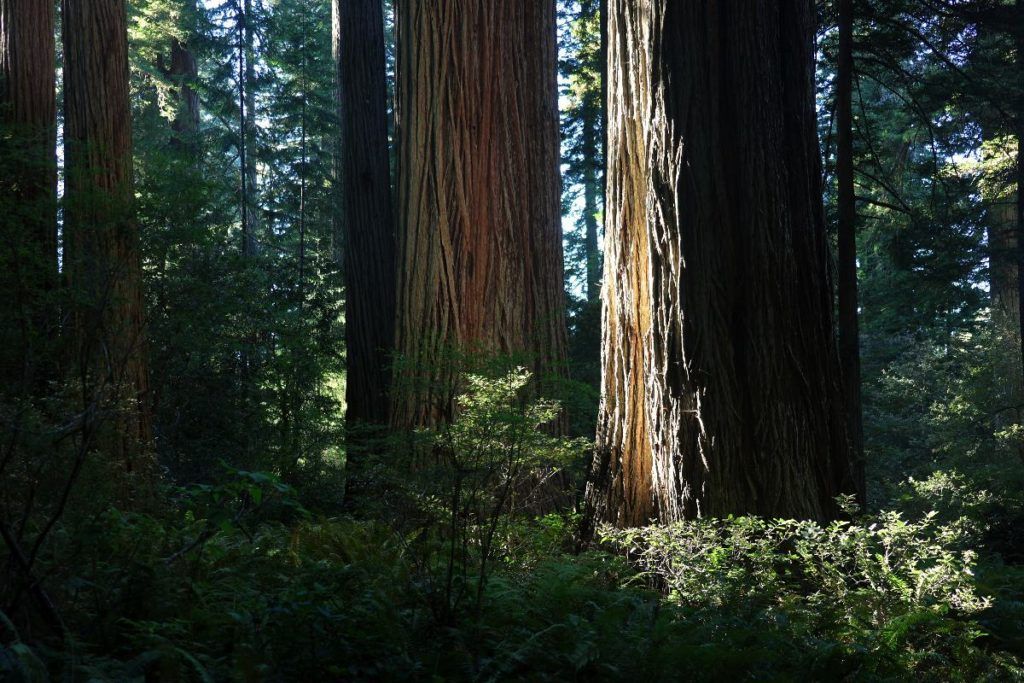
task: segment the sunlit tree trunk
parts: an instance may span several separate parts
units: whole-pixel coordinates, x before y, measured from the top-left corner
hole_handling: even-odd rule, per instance
[[[66,185],[64,235],[64,264],[72,300],[76,360],[88,417],[98,420],[94,444],[130,472],[139,470],[150,439],[150,414],[147,407],[148,387],[140,274],[139,236],[133,213],[131,135],[125,5],[122,0],[63,0]]]
[[[475,345],[489,352],[530,354],[534,369],[543,374],[558,368],[566,353],[560,215],[559,132],[557,102],[555,1],[472,0],[468,2],[397,0],[398,83],[397,95],[399,276],[396,345],[406,362],[430,378],[424,385],[396,387],[391,421],[400,426],[429,424],[450,413],[450,398],[434,373],[447,348]]]
[[[52,339],[58,322],[50,299],[57,280],[56,170],[55,135],[56,131],[54,5],[46,0],[0,0],[0,204],[3,208],[0,264],[4,295],[0,310],[3,320],[0,378],[6,390],[19,393],[36,389],[53,375]]]
[[[834,495],[852,490],[851,459],[833,325],[833,291],[828,272],[813,94],[813,3],[733,0],[717,3],[669,0],[609,0],[609,150],[604,292],[603,384],[594,477],[587,493],[595,518],[618,525],[744,513],[825,520],[838,514]]]

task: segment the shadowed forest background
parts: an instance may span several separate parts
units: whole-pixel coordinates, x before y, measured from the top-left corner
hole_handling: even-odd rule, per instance
[[[0,0],[0,681],[570,680],[1019,680],[1024,678],[1024,101],[1024,0],[59,0]]]

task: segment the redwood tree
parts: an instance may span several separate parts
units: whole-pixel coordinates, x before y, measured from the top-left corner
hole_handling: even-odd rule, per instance
[[[587,496],[596,519],[622,525],[741,513],[827,520],[837,513],[834,496],[853,487],[832,310],[833,292],[828,270],[814,104],[813,1],[726,0],[720,3],[668,0],[608,0],[609,135],[604,307],[603,384],[594,477]]]
[[[46,0],[0,0],[0,204],[3,208],[2,255],[0,259],[5,295],[0,308],[4,322],[0,377],[7,389],[25,390],[39,387],[52,373],[54,364],[46,351],[58,320],[50,311],[49,296],[57,280],[56,165],[56,141],[54,5]]]
[[[198,68],[195,58],[190,49],[177,38],[172,38],[169,67],[164,70],[165,75],[172,79],[177,87],[177,105],[175,115],[171,125],[173,133],[172,141],[175,146],[189,148],[195,151],[195,138],[199,128],[200,115],[198,94],[192,86],[198,77]]]
[[[148,386],[143,330],[139,237],[132,209],[132,158],[125,4],[123,0],[62,0],[64,67],[66,179],[64,234],[64,268],[73,301],[74,352],[87,415],[100,420],[88,430],[97,445],[129,472],[138,470],[150,437],[150,416],[146,407]]]
[[[544,373],[557,367],[566,355],[562,270],[557,82],[556,17],[554,0],[473,0],[397,1],[398,82],[397,87],[399,276],[395,345],[407,364],[431,378],[428,383],[394,392],[392,423],[403,426],[431,423],[451,408],[444,381],[434,383],[447,348],[476,346],[490,352],[531,354],[535,370]]]
[[[347,421],[386,425],[388,412],[389,358],[394,341],[396,243],[391,193],[387,125],[387,93],[383,12],[381,0],[333,0],[335,47],[338,69],[338,93],[341,128],[341,151],[338,169],[341,186],[341,218],[344,241],[343,263],[346,291],[346,342],[347,364],[346,387]]]
[[[838,26],[838,60],[836,80],[836,114],[837,142],[836,163],[838,198],[838,247],[837,260],[838,282],[838,341],[849,432],[854,450],[854,476],[859,500],[863,505],[866,501],[863,460],[863,426],[862,422],[856,238],[857,218],[854,178],[853,118],[852,102],[854,71],[853,45],[854,13],[854,0],[838,0],[839,17]]]

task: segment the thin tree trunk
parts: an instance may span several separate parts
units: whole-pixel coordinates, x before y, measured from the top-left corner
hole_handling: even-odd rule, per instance
[[[301,72],[302,94],[300,123],[301,133],[300,146],[301,152],[299,176],[300,180],[299,207],[299,254],[298,287],[300,307],[305,305],[305,276],[306,244],[306,197],[307,191],[306,184],[308,151],[307,146],[307,91],[306,66],[306,29],[304,25],[303,30],[301,49]]]
[[[586,297],[588,302],[596,302],[600,296],[600,255],[598,251],[598,222],[597,218],[598,208],[598,178],[594,164],[597,156],[598,112],[591,107],[585,107],[582,123],[581,146],[583,156],[584,212],[584,226],[585,230],[584,247],[586,263]]]
[[[245,137],[246,151],[245,168],[247,197],[246,228],[248,254],[253,255],[257,252],[259,244],[260,218],[258,196],[258,181],[256,163],[257,158],[255,153],[257,141],[256,104],[255,96],[256,92],[255,48],[254,33],[255,22],[253,8],[253,0],[244,0],[244,52],[245,66],[244,79]]]
[[[306,114],[306,97],[304,92],[302,102],[301,125],[301,144],[299,210],[299,254],[298,287],[300,306],[304,306],[305,298],[306,225],[306,173],[307,159]]]
[[[384,20],[381,0],[334,0],[337,25],[339,100],[341,127],[341,163],[339,168],[342,198],[342,222],[344,230],[344,274],[346,286],[347,419],[352,428],[360,423],[381,425],[387,423],[390,354],[394,341],[396,243],[391,192],[387,127],[387,88],[385,67]]]
[[[74,297],[74,330],[85,404],[100,399],[102,407],[116,413],[102,425],[97,442],[100,449],[131,473],[144,471],[150,438],[150,419],[141,286],[141,271],[138,230],[133,216],[131,134],[125,6],[123,0],[63,0],[63,16],[66,179],[64,239],[64,258],[68,285]]]
[[[560,371],[566,354],[560,215],[560,187],[555,4],[554,0],[397,1],[398,50],[398,215],[400,255],[396,349],[427,381],[403,386],[393,402],[392,423],[402,427],[430,424],[451,414],[450,384],[442,367],[446,349],[473,347],[489,352],[529,354],[538,374]]]
[[[1024,408],[1021,404],[1024,397],[1024,376],[1022,370],[1020,303],[1020,279],[1018,275],[1018,200],[1016,192],[1018,181],[1015,176],[1008,184],[992,178],[984,185],[983,196],[986,207],[986,228],[989,263],[988,275],[992,325],[999,345],[993,373],[993,386],[998,389],[1000,410],[995,415],[996,428],[1002,428],[1020,421]],[[1024,455],[1024,443],[1016,450]],[[1014,160],[1015,165],[1019,162],[1019,158]]]
[[[813,3],[730,0],[721,3],[669,0],[609,0],[609,48],[608,181],[604,292],[603,385],[594,478],[587,491],[590,510],[597,519],[620,525],[742,513],[825,520],[838,514],[835,495],[852,489],[851,461],[833,323],[833,292],[828,270],[813,92]]]
[[[341,132],[333,140],[333,173],[331,189],[332,206],[331,217],[331,259],[338,268],[343,268],[344,251],[343,246],[344,221],[343,164],[343,144]],[[335,64],[333,84],[333,92],[339,115],[341,111],[340,51],[341,47],[340,18],[340,0],[331,0],[331,20],[332,56]]]
[[[854,0],[839,0],[839,48],[836,93],[837,138],[836,163],[838,191],[838,340],[849,432],[854,452],[854,476],[860,506],[866,505],[866,489],[864,469],[863,429],[861,404],[856,233],[857,223],[854,177],[852,97],[854,73],[853,40]]]
[[[598,101],[594,102],[594,95],[588,92],[584,97],[581,125],[581,149],[583,158],[584,212],[584,245],[586,272],[586,300],[594,304],[600,297],[601,261],[598,245],[598,198],[603,193],[599,185],[599,146],[602,142],[598,139],[602,128],[602,108],[604,100],[604,70],[602,65],[599,69],[601,81],[601,89],[597,96]],[[580,16],[589,18],[600,11],[601,3],[597,0],[586,0],[581,3]],[[602,27],[600,40],[602,47],[599,53],[599,59],[603,59],[604,32]],[[604,19],[598,13],[600,24],[603,28]]]
[[[170,63],[168,74],[178,86],[178,105],[172,125],[174,135],[172,139],[175,145],[195,151],[196,147],[195,137],[199,127],[199,101],[198,94],[192,86],[198,76],[198,71],[196,61],[190,50],[176,38],[172,39]]]
[[[246,48],[247,42],[246,37],[248,16],[240,3],[236,19],[238,36],[238,66],[237,81],[239,116],[239,139],[238,143],[240,194],[239,198],[240,224],[242,235],[242,252],[244,256],[251,256],[254,250],[253,245],[254,237],[250,228],[249,211],[249,167],[247,142],[249,126],[247,120],[247,106],[248,98],[246,92],[247,77],[246,60],[247,53]]]
[[[1020,368],[1024,373],[1024,0],[1017,0],[1015,5],[1017,17],[1015,38],[1016,46],[1016,76],[1019,98],[1014,112],[1017,143],[1016,174],[1016,214],[1015,229],[1017,264],[1016,280],[1017,284],[1017,327],[1016,332],[1018,336]],[[1018,386],[1024,386],[1024,376],[1020,376]],[[1018,451],[1024,459],[1024,450],[1019,448]],[[1019,406],[1017,411],[1018,419],[1022,412]]]
[[[1012,338],[1012,352],[1015,356],[1020,347],[1019,338],[1020,327],[1019,312],[1017,253],[1018,200],[1016,191],[1011,190],[1005,193],[999,193],[987,198],[987,234],[989,257],[989,287],[994,320],[1000,332]]]
[[[42,389],[55,374],[56,365],[51,348],[57,321],[50,298],[57,282],[56,163],[55,140],[56,131],[54,5],[46,0],[0,0],[0,132],[0,200],[5,212],[0,239],[3,243],[2,278],[7,282],[5,300],[0,306],[4,321],[0,377],[7,390],[21,394]]]
[[[256,131],[254,111],[255,107],[255,96],[254,89],[255,75],[252,21],[252,0],[241,0],[237,7],[238,55],[238,67],[237,82],[239,113],[239,126],[240,222],[242,233],[242,251],[244,256],[250,257],[255,255],[258,226],[258,216],[254,199],[257,179],[255,161],[252,147],[254,143]]]

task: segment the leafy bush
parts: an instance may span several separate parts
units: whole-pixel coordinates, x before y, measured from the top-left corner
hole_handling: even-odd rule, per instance
[[[605,546],[622,554],[639,572],[636,579],[666,592],[671,602],[685,609],[692,619],[730,629],[735,636],[756,623],[766,631],[755,639],[766,644],[775,636],[853,676],[870,676],[905,672],[943,678],[953,671],[978,673],[998,664],[1004,672],[1020,672],[1016,665],[991,656],[976,644],[983,632],[974,618],[991,609],[991,599],[978,593],[974,575],[976,554],[965,548],[965,528],[956,524],[940,524],[932,512],[915,522],[889,511],[870,523],[835,522],[823,527],[813,522],[751,518],[704,520],[626,530],[600,529],[599,538]],[[802,658],[809,672],[815,669],[815,663]]]
[[[433,588],[435,609],[441,621],[452,622],[462,601],[468,598],[479,612],[491,563],[510,535],[515,520],[526,513],[552,505],[544,498],[563,495],[559,471],[580,457],[586,442],[554,436],[550,425],[556,424],[562,409],[557,402],[533,395],[532,373],[520,366],[492,374],[463,373],[455,419],[434,429],[417,431],[414,449],[417,461],[401,474],[405,480],[393,482],[392,489],[403,489],[407,498],[399,527],[416,542],[409,544],[424,582]]]

